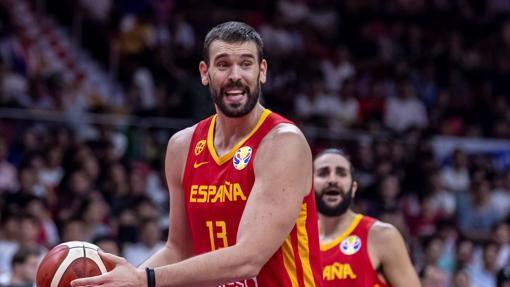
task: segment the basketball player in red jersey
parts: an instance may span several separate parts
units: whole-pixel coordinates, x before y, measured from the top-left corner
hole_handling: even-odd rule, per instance
[[[261,84],[266,82],[267,62],[263,59],[261,38],[249,25],[237,22],[227,22],[212,29],[205,38],[204,59],[199,66],[202,83],[209,87],[216,110],[215,115],[175,134],[168,142],[165,166],[170,195],[169,235],[166,246],[136,269],[121,258],[106,255],[117,263],[115,270],[100,276],[75,280],[71,286],[133,287],[210,286],[286,286],[290,287],[321,286],[320,261],[316,206],[312,188],[313,172],[311,151],[304,136],[294,124],[260,105]]]
[[[370,217],[355,213],[349,208],[352,200],[357,190],[357,182],[353,180],[352,174],[353,170],[351,164],[344,153],[337,149],[327,149],[317,155],[314,161],[314,184],[316,191],[317,206],[319,213],[319,233],[323,272],[323,287],[384,287],[388,286],[399,287],[416,287],[420,286],[419,280],[408,255],[402,236],[392,225],[380,222]]]

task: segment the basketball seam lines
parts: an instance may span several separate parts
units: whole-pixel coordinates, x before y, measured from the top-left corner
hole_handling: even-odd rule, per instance
[[[82,242],[83,258],[84,258],[82,266],[83,270],[82,268],[82,274],[85,276],[89,275],[87,273],[87,265],[88,263],[86,259],[86,250],[84,245]]]
[[[102,275],[107,272],[106,267],[104,263],[98,254],[99,248],[97,248],[92,245],[85,242],[74,241],[61,244],[68,247],[68,252],[64,259],[57,268],[50,284],[50,287],[58,287],[63,276],[67,270],[68,267],[75,261],[82,258],[85,259],[84,266],[85,270],[84,270],[83,274],[87,276],[86,271],[87,258],[95,262],[99,269]],[[83,256],[82,253],[83,250]]]
[[[50,285],[50,287],[58,287],[59,284],[68,266],[78,259],[81,258],[79,254],[79,250],[69,250],[68,253],[64,259],[59,266],[57,270],[54,275]]]

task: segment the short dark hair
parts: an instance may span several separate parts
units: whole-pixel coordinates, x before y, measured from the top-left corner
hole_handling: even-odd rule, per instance
[[[26,248],[20,247],[13,256],[11,260],[11,266],[13,267],[18,264],[22,264],[26,262],[31,256],[37,257],[40,255],[40,251],[38,249],[34,248]]]
[[[256,44],[259,64],[263,58],[263,42],[259,34],[255,30],[254,28],[245,23],[241,22],[234,21],[230,21],[218,25],[211,29],[206,36],[204,41],[203,54],[204,60],[208,65],[209,61],[209,48],[212,42],[216,40],[223,41],[229,43],[242,43],[252,41]]]
[[[349,170],[352,178],[354,179],[354,168],[350,160],[350,156],[342,149],[338,148],[328,148],[319,152],[315,157],[315,159],[317,159],[322,156],[328,154],[335,154],[344,157],[349,164]]]
[[[502,283],[509,282],[510,280],[510,266],[505,266],[500,270],[498,271],[496,276],[497,286],[500,287],[504,284]]]

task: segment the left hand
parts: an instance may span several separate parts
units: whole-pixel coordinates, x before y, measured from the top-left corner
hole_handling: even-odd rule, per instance
[[[146,286],[146,278],[145,271],[136,268],[132,265],[128,263],[126,259],[116,256],[112,254],[106,253],[100,251],[100,255],[114,263],[115,263],[115,267],[111,271],[104,274],[92,277],[76,279],[71,282],[71,287],[79,287],[86,286],[93,287],[97,286],[106,287],[116,287],[120,286],[125,287],[142,287]]]

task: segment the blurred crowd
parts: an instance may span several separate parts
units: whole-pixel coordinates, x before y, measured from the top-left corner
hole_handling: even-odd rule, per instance
[[[125,256],[132,264],[139,264],[163,244],[167,231],[168,198],[162,165],[166,142],[175,130],[156,128],[148,129],[87,124],[88,133],[72,121],[89,112],[198,119],[212,112],[207,89],[200,85],[197,68],[202,56],[202,39],[212,26],[225,20],[242,20],[255,27],[263,38],[269,66],[268,82],[263,88],[263,101],[266,106],[294,120],[302,127],[318,127],[322,133],[343,133],[341,139],[310,138],[313,151],[332,146],[345,148],[351,155],[360,189],[355,200],[356,210],[394,224],[406,238],[413,260],[425,287],[500,287],[498,281],[510,279],[510,169],[497,168],[491,158],[456,148],[444,162],[435,156],[431,141],[437,135],[476,138],[510,139],[510,2],[503,0],[403,0],[383,1],[371,0],[187,1],[165,0],[82,0],[26,1],[38,19],[51,16],[65,30],[79,33],[80,49],[91,54],[120,90],[113,99],[100,96],[99,91],[85,85],[89,74],[72,65],[51,66],[31,36],[14,17],[11,0],[0,0],[0,107],[62,112],[70,121],[66,124],[0,118],[0,285],[30,285],[34,277],[34,259],[60,242],[82,240],[96,243],[107,251]],[[353,131],[369,136],[370,140],[360,140],[347,136]]]

